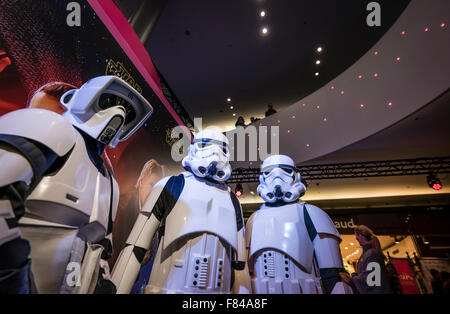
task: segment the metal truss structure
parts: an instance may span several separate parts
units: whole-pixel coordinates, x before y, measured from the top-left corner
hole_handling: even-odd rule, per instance
[[[438,157],[436,158],[425,158],[366,162],[357,162],[333,164],[311,165],[297,166],[296,170],[300,172],[303,180],[321,180],[330,179],[353,178],[375,177],[388,176],[422,175],[446,173],[450,173],[450,157]],[[231,176],[227,183],[243,183],[258,182],[259,174],[259,168],[238,168],[233,171]]]
[[[172,106],[175,111],[188,129],[193,133],[194,131],[194,124],[192,120],[187,112],[184,108],[179,100],[161,73],[157,70],[161,85],[161,88],[163,93],[165,97]]]

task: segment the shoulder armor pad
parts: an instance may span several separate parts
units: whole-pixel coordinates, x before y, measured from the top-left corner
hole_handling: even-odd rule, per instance
[[[172,176],[168,176],[161,179],[153,186],[151,191],[144,203],[142,205],[141,211],[150,214],[152,213],[153,209],[157,202],[167,183],[171,177]]]
[[[76,131],[71,124],[60,115],[49,110],[33,108],[27,108],[13,111],[5,115],[0,118],[0,134],[13,135],[23,137],[35,141],[44,145],[52,150],[60,157],[65,155],[74,146],[76,139]]]
[[[340,243],[342,239],[340,235],[333,222],[327,213],[318,207],[311,204],[304,203],[304,205],[318,234],[319,233],[323,233],[327,234],[332,235],[338,238]]]

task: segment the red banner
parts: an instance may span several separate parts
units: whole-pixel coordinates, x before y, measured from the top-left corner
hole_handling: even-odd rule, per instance
[[[402,287],[402,294],[420,294],[418,287],[408,261],[407,259],[392,259],[392,262],[397,272],[399,281]]]

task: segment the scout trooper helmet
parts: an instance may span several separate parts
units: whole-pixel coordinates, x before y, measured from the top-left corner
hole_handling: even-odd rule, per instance
[[[121,141],[128,139],[149,117],[152,113],[153,109],[149,102],[131,86],[121,79],[115,76],[99,76],[90,80],[77,89],[70,90],[63,94],[60,100],[61,103],[66,110],[62,116],[69,121],[73,125],[98,141],[113,148]]]
[[[192,143],[188,149],[188,155],[182,159],[182,166],[187,170],[191,171],[195,176],[203,178],[209,178],[218,181],[225,181],[231,176],[231,167],[229,163],[230,156],[229,143],[227,137],[223,134],[217,131],[211,130],[204,130],[199,132],[195,135]]]
[[[293,202],[303,195],[306,189],[305,185],[300,180],[301,178],[300,173],[296,172],[294,162],[290,157],[283,155],[273,155],[264,160],[263,165],[262,163],[259,179],[260,183],[257,189],[258,194],[268,203],[274,203],[278,201]]]

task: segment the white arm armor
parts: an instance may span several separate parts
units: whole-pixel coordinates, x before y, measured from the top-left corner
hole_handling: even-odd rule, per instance
[[[154,235],[160,225],[160,222],[152,212],[153,208],[170,177],[167,177],[160,180],[153,188],[150,194],[146,200],[131,232],[126,242],[127,246],[121,252],[114,266],[112,273],[112,280],[116,287],[118,294],[129,294],[139,273],[141,266],[141,262],[145,253],[149,248]]]
[[[339,244],[342,240],[342,239],[333,222],[329,216],[321,209],[311,204],[305,204],[306,211],[312,223],[314,231],[317,233],[313,240],[314,251],[318,266],[321,273],[322,282],[325,286],[325,281],[329,281],[327,283],[328,287],[324,287],[330,294],[352,294],[352,289],[346,283],[342,282],[338,274],[339,270],[344,268],[343,265]]]
[[[321,209],[311,204],[305,204],[309,216],[318,235],[313,239],[313,243],[315,254],[319,268],[343,268],[343,265],[339,245],[342,239],[333,222],[329,216]]]
[[[75,143],[75,130],[71,124],[60,115],[45,109],[28,108],[14,111],[5,115],[0,118],[0,134],[17,136],[32,140],[46,146],[60,157],[65,155],[72,148]]]
[[[0,163],[2,167],[2,171],[0,177],[0,188],[15,184],[21,182],[29,186],[34,181],[38,180],[40,175],[50,166],[50,162],[40,149],[48,150],[60,157],[64,155],[71,149],[74,144],[74,129],[68,122],[59,115],[50,111],[41,109],[23,109],[8,113],[0,118]],[[7,195],[0,195],[0,245],[19,237],[21,234],[15,223],[12,225],[11,221],[16,220],[13,205]]]

